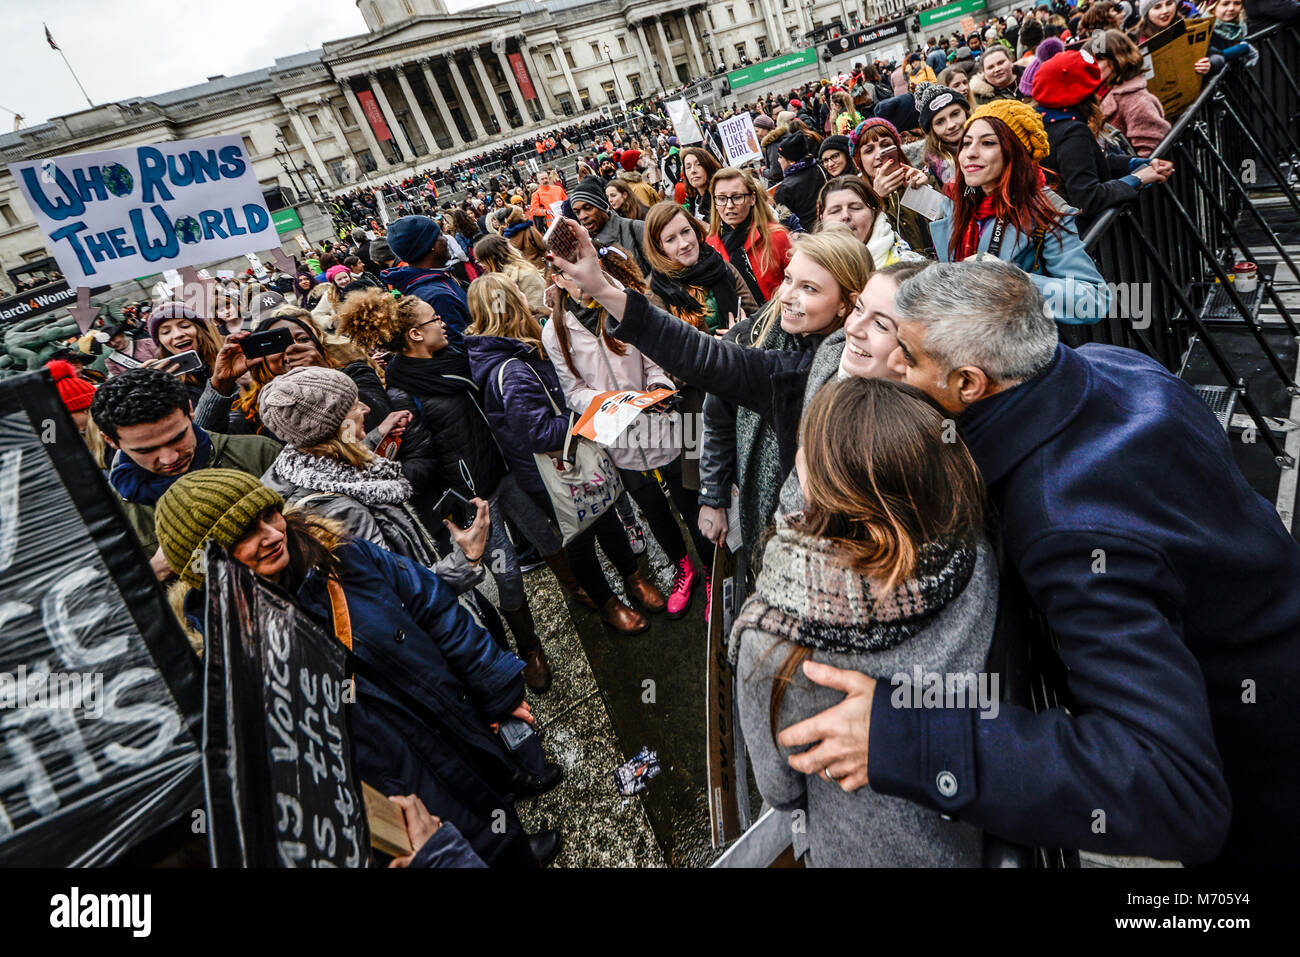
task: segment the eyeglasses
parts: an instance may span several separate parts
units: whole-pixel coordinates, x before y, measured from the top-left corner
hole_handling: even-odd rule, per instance
[[[744,194],[732,195],[714,194],[714,200],[721,206],[725,206],[740,205],[751,198],[752,194],[748,192]]]

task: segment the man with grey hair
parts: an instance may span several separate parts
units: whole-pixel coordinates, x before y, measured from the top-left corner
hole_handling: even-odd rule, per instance
[[[817,745],[789,760],[804,773],[829,772],[848,791],[867,783],[878,792],[903,797],[1018,843],[1177,860],[1255,865],[1295,859],[1300,840],[1293,816],[1300,766],[1300,546],[1238,469],[1222,426],[1189,386],[1137,350],[1092,343],[1076,350],[1059,343],[1041,295],[1022,271],[998,260],[933,265],[902,283],[895,298],[899,324],[890,368],[954,415],[1002,524],[1005,555],[1057,637],[1068,676],[1068,707],[1039,712],[1008,704],[987,721],[968,711],[894,708],[871,677],[810,662],[805,674],[848,695],[839,705],[781,732],[781,746]]]

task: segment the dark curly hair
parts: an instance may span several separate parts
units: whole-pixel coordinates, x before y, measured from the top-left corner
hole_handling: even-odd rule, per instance
[[[127,371],[110,379],[97,389],[90,409],[91,415],[100,432],[117,442],[119,428],[159,421],[177,409],[190,414],[190,397],[185,385],[176,377],[157,369],[141,368]]]

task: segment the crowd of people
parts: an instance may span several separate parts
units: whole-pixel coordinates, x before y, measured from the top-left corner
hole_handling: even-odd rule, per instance
[[[553,788],[563,776],[535,732],[507,746],[499,728],[533,722],[529,700],[552,686],[551,668],[523,576],[549,566],[577,614],[597,614],[613,640],[653,630],[656,615],[697,621],[703,646],[715,549],[733,548],[743,603],[730,638],[742,729],[763,800],[807,815],[796,845],[810,865],[979,865],[982,838],[1185,861],[1263,863],[1296,850],[1289,784],[1299,766],[1300,547],[1238,469],[1221,425],[1187,385],[1145,355],[1115,346],[1062,344],[1057,325],[1095,322],[1110,310],[1110,291],[1080,238],[1100,215],[1177,175],[1170,161],[1147,158],[1170,126],[1145,86],[1134,41],[1186,14],[1171,0],[1099,1],[1063,12],[1021,11],[966,37],[940,38],[885,73],[876,64],[745,105],[761,133],[764,161],[739,168],[663,129],[592,143],[517,179],[479,183],[462,202],[379,222],[364,213],[338,244],[300,256],[296,271],[225,285],[207,314],[170,300],[131,310],[100,335],[106,374],[56,363],[55,382],[200,655],[203,571],[192,556],[210,539],[327,626],[341,601],[350,615],[353,651],[411,694],[362,687],[352,718],[360,776],[402,798],[413,833],[443,835],[416,863],[534,867],[555,857],[562,835],[524,832],[514,801]],[[914,706],[890,676],[984,674],[1008,579],[1018,580],[1057,637],[1068,674],[1069,708]],[[669,391],[640,417],[656,424],[604,449],[574,438],[576,420],[604,393]],[[1222,44],[1206,69],[1251,69],[1239,0],[1210,6]],[[610,498],[576,520],[555,476],[575,469]],[[671,562],[671,586],[661,589],[645,565],[647,532]],[[283,352],[248,358],[243,344],[270,330],[284,333]]]

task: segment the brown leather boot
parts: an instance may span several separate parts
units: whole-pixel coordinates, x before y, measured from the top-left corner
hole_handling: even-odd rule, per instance
[[[645,575],[642,571],[638,570],[624,580],[630,598],[645,610],[651,613],[663,612],[666,607],[666,598],[662,593]]]
[[[536,632],[530,606],[526,604],[515,612],[502,609],[501,614],[509,625],[517,646],[518,655],[525,663],[524,676],[527,687],[537,693],[544,693],[551,687],[552,678],[549,663]]]
[[[579,584],[571,568],[565,553],[561,551],[543,558],[555,575],[560,584],[581,604],[597,610],[597,605]]]
[[[620,600],[617,596],[612,596],[601,610],[601,617],[605,624],[614,630],[622,634],[631,635],[643,632],[649,628],[649,622],[638,612],[634,610]]]

